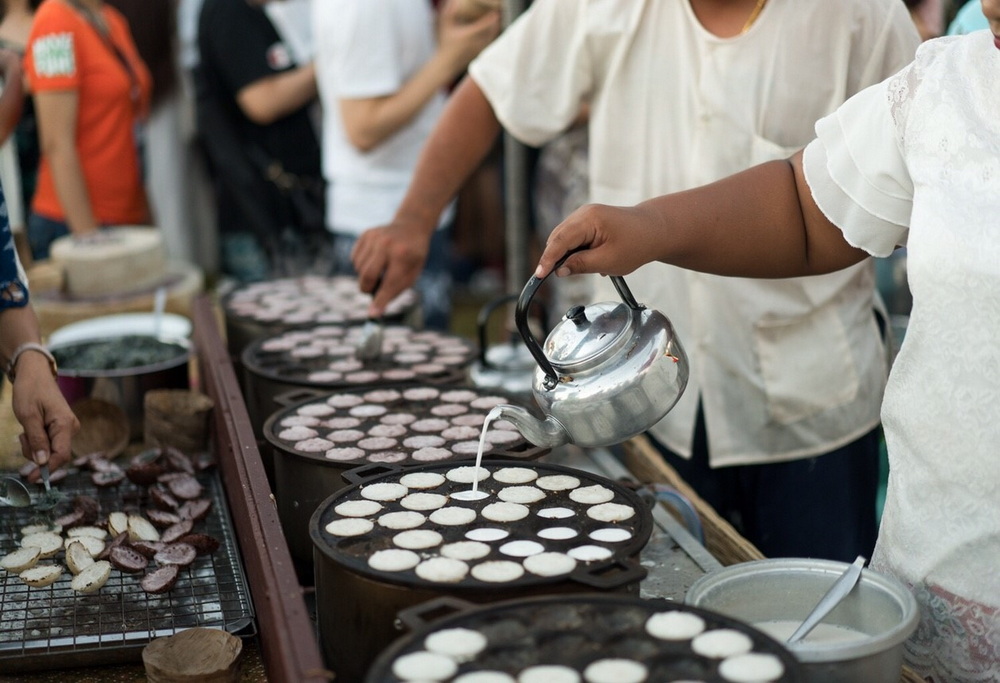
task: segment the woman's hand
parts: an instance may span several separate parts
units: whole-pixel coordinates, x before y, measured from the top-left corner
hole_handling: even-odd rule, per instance
[[[21,355],[18,361],[16,377],[12,391],[12,407],[14,414],[24,431],[20,438],[23,457],[40,465],[48,464],[54,470],[71,460],[71,443],[73,434],[80,428],[79,421],[68,405],[57,384],[48,361],[43,355],[29,352]]]
[[[574,211],[550,234],[535,273],[537,277],[545,277],[563,256],[572,250],[579,250],[568,258],[556,272],[557,276],[588,273],[599,273],[603,275],[626,275],[642,265],[656,259],[658,253],[657,220],[640,205],[635,207],[615,207],[590,203]]]

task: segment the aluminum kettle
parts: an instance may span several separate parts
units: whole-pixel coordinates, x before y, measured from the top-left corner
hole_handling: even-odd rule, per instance
[[[637,303],[622,277],[612,275],[611,280],[622,301],[572,307],[548,335],[542,348],[533,336],[527,321],[527,312],[533,296],[546,278],[531,276],[520,295],[516,309],[515,322],[521,337],[537,363],[532,384],[532,395],[545,418],[539,419],[521,407],[506,405],[498,406],[499,417],[513,422],[526,439],[539,446],[550,448],[568,443],[586,447],[601,447],[620,443],[645,431],[665,416],[684,392],[689,374],[688,359],[669,319],[663,314]],[[568,253],[552,270],[568,258]]]

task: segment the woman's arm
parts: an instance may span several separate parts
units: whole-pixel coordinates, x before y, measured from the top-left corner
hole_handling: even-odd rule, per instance
[[[839,229],[827,220],[816,204],[804,179],[800,152],[788,160],[769,162],[703,187],[651,199],[633,207],[585,206],[572,214],[551,233],[535,274],[540,277],[547,275],[562,256],[573,249],[583,249],[569,257],[556,274],[597,273],[622,276],[649,262],[659,261],[684,268],[721,275],[766,278],[780,278],[820,274],[838,270],[863,260],[867,253],[848,244]]]
[[[39,344],[41,339],[37,317],[29,303],[22,307],[10,307],[0,311],[0,352],[6,364],[17,353],[16,363],[10,371],[13,375],[12,390],[12,409],[24,432],[21,436],[22,453],[27,459],[56,468],[70,460],[72,435],[79,429],[79,422],[64,398],[56,382],[53,367],[47,356],[36,350],[26,348],[19,353],[25,344]]]
[[[470,77],[466,77],[452,95],[435,127],[423,147],[410,185],[390,224],[369,229],[361,234],[351,254],[352,262],[358,274],[359,288],[364,292],[373,293],[373,300],[369,309],[369,316],[381,316],[389,302],[416,282],[425,264],[429,245],[441,213],[471,174],[482,162],[500,134],[501,126],[483,92]]]
[[[76,145],[76,134],[78,95],[75,90],[40,91],[34,95],[41,151],[49,163],[57,196],[66,216],[66,222],[72,234],[81,236],[95,233],[99,227],[94,215]]]

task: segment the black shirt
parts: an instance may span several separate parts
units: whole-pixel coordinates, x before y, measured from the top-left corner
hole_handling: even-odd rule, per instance
[[[281,162],[286,170],[297,174],[320,175],[320,149],[318,140],[306,106],[268,125],[258,125],[245,116],[236,102],[236,95],[244,87],[262,78],[298,67],[261,6],[252,6],[245,0],[205,0],[199,17],[198,42],[201,62],[195,73],[196,96],[199,100],[214,99],[241,140],[255,143],[272,158]]]

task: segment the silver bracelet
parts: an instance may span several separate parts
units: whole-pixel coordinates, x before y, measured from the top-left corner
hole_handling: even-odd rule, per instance
[[[58,372],[56,360],[52,354],[46,347],[41,344],[33,342],[30,342],[19,345],[12,355],[5,369],[5,373],[12,384],[16,375],[15,371],[17,362],[20,356],[27,351],[34,351],[40,353],[46,357],[50,365],[51,370],[54,378],[58,376]]]

